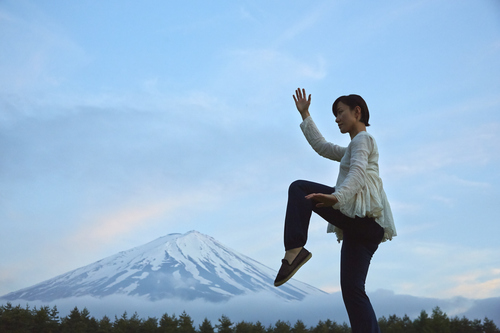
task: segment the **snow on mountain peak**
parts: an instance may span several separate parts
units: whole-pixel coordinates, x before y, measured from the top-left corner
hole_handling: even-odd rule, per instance
[[[320,290],[292,279],[285,285],[279,288],[272,286],[276,271],[271,269],[248,257],[231,250],[211,237],[193,230],[184,234],[175,233],[164,236],[143,245],[124,251],[30,287],[5,295],[2,299],[13,300],[20,299],[50,301],[75,296],[85,296],[102,297],[115,294],[146,297],[151,300],[178,298],[186,300],[203,299],[214,302],[227,300],[235,296],[261,292],[266,292],[288,300],[300,300],[309,294],[324,294]]]

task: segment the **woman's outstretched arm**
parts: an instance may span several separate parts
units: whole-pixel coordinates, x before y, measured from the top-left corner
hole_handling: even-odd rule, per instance
[[[297,109],[301,115],[303,120],[302,124],[300,126],[307,140],[314,150],[320,155],[331,160],[340,161],[346,150],[345,148],[326,141],[319,131],[310,117],[309,108],[311,101],[311,94],[307,97],[305,90],[298,88],[293,96]]]

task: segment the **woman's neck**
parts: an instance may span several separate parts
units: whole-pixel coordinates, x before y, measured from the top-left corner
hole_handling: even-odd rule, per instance
[[[351,140],[358,134],[363,131],[366,131],[366,125],[363,123],[359,121],[358,121],[349,132]]]

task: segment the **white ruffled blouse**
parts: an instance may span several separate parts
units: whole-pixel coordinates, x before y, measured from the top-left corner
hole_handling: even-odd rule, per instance
[[[356,216],[363,217],[374,217],[376,222],[384,228],[385,233],[382,241],[390,240],[397,235],[390,206],[385,193],[379,173],[378,161],[379,157],[378,149],[374,137],[365,131],[358,133],[351,141],[348,147],[342,147],[326,141],[316,126],[312,118],[308,116],[300,125],[307,140],[314,150],[323,157],[340,162],[340,167],[334,194],[339,202],[332,207],[339,210],[345,215],[352,218]],[[343,231],[329,223],[327,232],[335,232],[339,243],[343,238]]]

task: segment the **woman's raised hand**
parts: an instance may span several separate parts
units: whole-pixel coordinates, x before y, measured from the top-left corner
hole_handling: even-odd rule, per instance
[[[305,119],[310,116],[308,109],[311,102],[311,95],[309,95],[306,99],[306,96],[305,89],[302,89],[298,88],[293,96],[296,106],[303,119]]]

